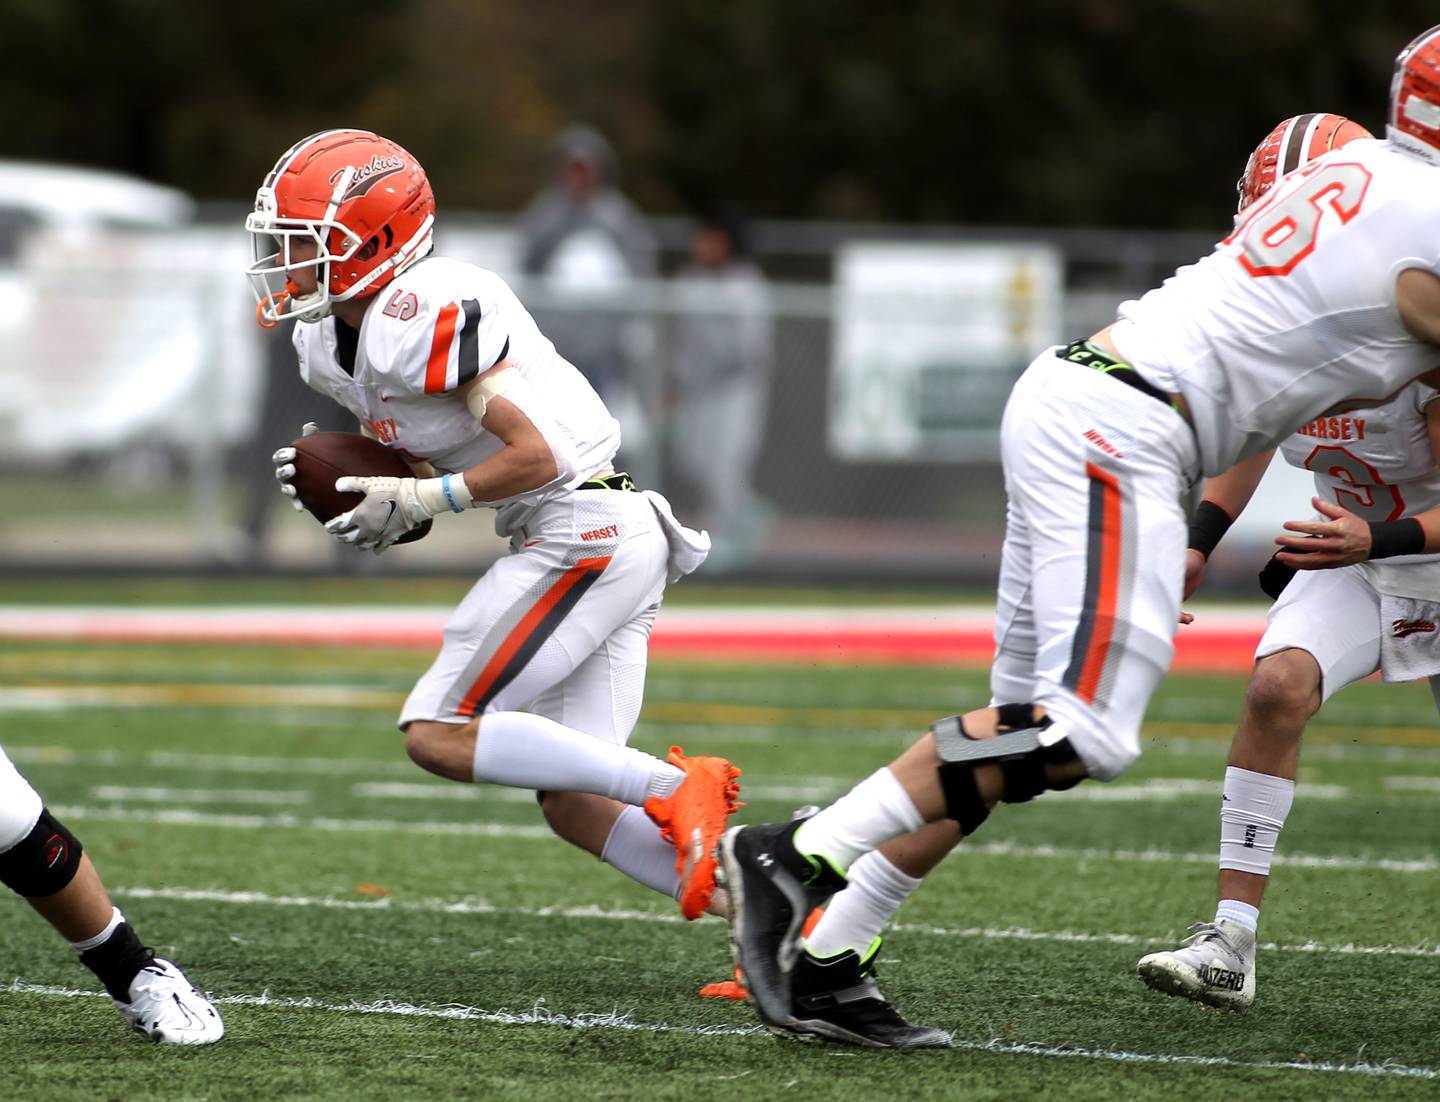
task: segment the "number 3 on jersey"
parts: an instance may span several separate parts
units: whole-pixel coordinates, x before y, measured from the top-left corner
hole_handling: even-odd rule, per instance
[[[1336,503],[1368,521],[1388,521],[1397,519],[1405,514],[1405,503],[1399,487],[1385,483],[1373,466],[1341,446],[1323,445],[1314,448],[1304,462],[1306,469],[1329,477],[1335,484],[1333,488]]]
[[[1327,209],[1333,211],[1344,225],[1359,212],[1372,174],[1359,163],[1332,163],[1321,165],[1294,188],[1277,188],[1271,197],[1256,204],[1257,209],[1226,239],[1226,243],[1240,242],[1242,251],[1237,259],[1249,274],[1256,277],[1287,275],[1314,250],[1321,221]]]

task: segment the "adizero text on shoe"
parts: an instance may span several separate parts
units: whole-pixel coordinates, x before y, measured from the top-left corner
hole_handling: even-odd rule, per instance
[[[793,1008],[790,1029],[836,1042],[866,1047],[899,1049],[950,1048],[952,1035],[943,1029],[912,1024],[881,994],[872,966],[879,947],[878,940],[863,960],[854,950],[821,960],[802,952],[791,976]]]
[[[1178,949],[1149,954],[1138,961],[1137,972],[1147,985],[1166,994],[1183,997],[1212,1006],[1239,1011],[1247,1009],[1254,1002],[1256,983],[1255,934],[1231,921],[1196,923],[1189,928],[1190,936]]]
[[[808,914],[846,884],[844,878],[827,864],[801,856],[794,848],[793,836],[799,824],[793,823],[740,827],[727,831],[719,846],[725,884],[730,894],[731,949],[752,1003],[767,1026],[790,1030],[790,973],[800,952],[803,927]]]
[[[223,1037],[224,1027],[217,1010],[208,999],[192,986],[182,971],[171,962],[157,958],[143,968],[130,983],[130,1002],[114,1001],[117,1009],[130,1027],[156,1043],[199,1045],[214,1043]]]
[[[677,848],[677,870],[680,886],[678,897],[683,915],[691,921],[702,917],[710,903],[715,890],[715,849],[732,813],[741,805],[738,801],[740,771],[727,760],[717,757],[686,757],[680,747],[672,747],[668,759],[669,763],[683,770],[687,776],[669,797],[651,797],[645,801],[644,810],[661,829],[663,837]]]

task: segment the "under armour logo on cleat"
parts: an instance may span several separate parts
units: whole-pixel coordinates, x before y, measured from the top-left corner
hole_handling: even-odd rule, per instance
[[[775,863],[773,858],[768,852],[757,855],[757,863],[768,870]]]

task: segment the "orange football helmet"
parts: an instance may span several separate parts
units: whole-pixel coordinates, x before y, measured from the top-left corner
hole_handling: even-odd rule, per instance
[[[401,146],[369,131],[338,129],[314,134],[297,143],[280,158],[256,193],[255,209],[246,219],[246,231],[251,235],[253,262],[246,272],[257,298],[257,321],[268,327],[287,317],[314,323],[329,314],[333,303],[372,295],[431,250],[435,207],[434,195],[422,166]],[[317,289],[302,296],[289,274],[306,266],[315,268]],[[292,257],[292,247],[298,240],[314,247],[315,256]]]
[[[1390,94],[1387,136],[1392,143],[1433,164],[1440,165],[1440,26],[1436,26],[1417,37],[1398,55]]]
[[[1286,119],[1275,127],[1250,155],[1243,174],[1237,182],[1238,203],[1237,213],[1242,212],[1269,191],[1280,179],[1325,153],[1358,139],[1373,138],[1372,134],[1362,126],[1342,116],[1326,113],[1310,113]]]

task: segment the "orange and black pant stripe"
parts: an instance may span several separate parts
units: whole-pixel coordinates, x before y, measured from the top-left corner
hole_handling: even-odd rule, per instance
[[[584,594],[599,578],[611,561],[609,556],[580,559],[564,570],[505,636],[465,693],[456,711],[459,715],[470,716],[482,713],[497,694],[510,684],[569,613]]]
[[[1124,649],[1127,635],[1134,554],[1132,508],[1126,486],[1117,474],[1092,462],[1085,466],[1090,480],[1085,588],[1082,607],[1063,684],[1088,704],[1103,706],[1109,697],[1109,683]]]

